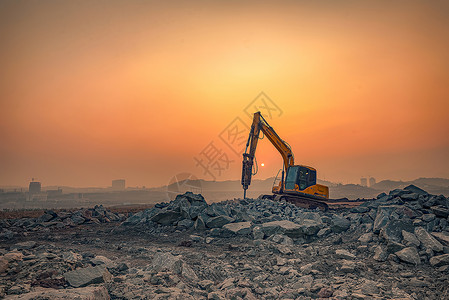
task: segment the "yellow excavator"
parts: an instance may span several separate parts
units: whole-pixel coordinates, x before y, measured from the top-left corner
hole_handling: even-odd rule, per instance
[[[321,185],[316,183],[317,175],[316,169],[308,166],[294,164],[294,156],[290,146],[283,140],[279,136],[263,117],[260,112],[255,112],[247,143],[245,153],[243,153],[242,172],[242,177],[241,182],[244,192],[244,198],[246,198],[246,191],[251,183],[255,154],[259,138],[259,135],[261,131],[279,152],[283,159],[283,166],[281,179],[278,185],[274,184],[272,190],[273,195],[260,195],[259,199],[267,199],[290,202],[298,206],[308,208],[318,208],[322,210],[327,210],[329,206],[325,203],[329,198],[329,190],[327,186]]]

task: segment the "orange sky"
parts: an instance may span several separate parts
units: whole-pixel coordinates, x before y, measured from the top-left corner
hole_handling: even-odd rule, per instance
[[[449,177],[449,58],[449,1],[305,1],[249,2],[242,4],[237,1],[173,1],[169,3],[152,1],[45,1],[0,1],[0,164],[0,185],[26,185],[33,176],[45,185],[108,186],[112,179],[125,178],[129,186],[164,186],[176,173],[189,172],[201,178],[210,179],[194,161],[211,141],[232,159],[228,169],[215,176],[217,180],[240,179],[241,157],[234,154],[220,139],[220,134],[237,116],[249,126],[251,120],[243,110],[263,90],[281,110],[282,114],[268,121],[292,147],[298,164],[310,165],[318,169],[318,177],[337,182],[359,182],[360,176],[407,180],[422,177]],[[267,140],[262,140],[256,154],[259,163],[266,163],[255,178],[273,177],[281,166],[281,158]]]

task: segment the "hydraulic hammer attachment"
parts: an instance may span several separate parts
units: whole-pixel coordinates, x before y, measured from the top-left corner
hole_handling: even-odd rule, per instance
[[[249,154],[245,153],[243,154],[242,171],[242,176],[241,183],[243,187],[244,193],[244,200],[246,197],[246,191],[251,183],[252,172],[253,164],[253,157]]]

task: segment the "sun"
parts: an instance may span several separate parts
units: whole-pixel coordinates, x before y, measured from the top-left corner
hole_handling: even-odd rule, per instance
[[[265,164],[263,163],[261,163],[261,165],[263,168]]]

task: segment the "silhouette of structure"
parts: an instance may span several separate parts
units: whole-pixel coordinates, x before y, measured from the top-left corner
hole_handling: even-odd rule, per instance
[[[125,179],[119,179],[115,180],[112,180],[112,189],[115,190],[125,190]]]

